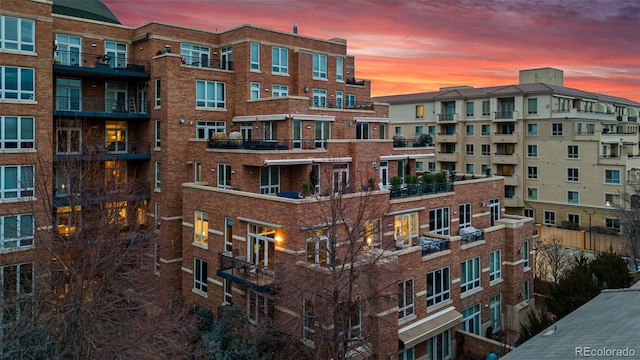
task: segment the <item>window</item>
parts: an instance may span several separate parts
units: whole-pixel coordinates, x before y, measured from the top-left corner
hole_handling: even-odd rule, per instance
[[[575,191],[567,191],[567,203],[570,204],[576,205],[579,204],[579,192]]]
[[[402,133],[402,128],[399,126],[395,126],[394,129],[394,133],[397,135],[401,135]]]
[[[314,313],[313,304],[312,300],[303,297],[302,312],[302,317],[303,339],[312,342],[314,341],[314,332],[315,334],[314,325]]]
[[[196,161],[195,163],[194,161],[194,182],[201,182],[202,180],[202,166],[201,162]]]
[[[224,280],[223,278],[223,303],[227,305],[231,305],[232,303],[233,296],[232,295],[232,281],[225,278]]]
[[[534,188],[530,187],[531,188],[527,188],[527,199],[530,200],[537,200],[538,198],[538,188]]]
[[[356,122],[356,139],[369,139],[369,123],[363,122]]]
[[[161,80],[159,79],[155,79],[155,107],[160,107],[161,105]]]
[[[233,247],[233,220],[234,219],[226,217],[225,220],[224,242],[224,251],[232,251]]]
[[[472,224],[472,218],[471,203],[466,203],[464,204],[460,204],[459,207],[459,228],[463,228],[470,227]]]
[[[160,190],[161,180],[160,165],[160,161],[156,161],[155,164],[155,188],[156,190]]]
[[[226,125],[224,121],[216,121],[196,120],[196,139],[209,139],[213,138],[214,133],[226,133]]]
[[[262,122],[263,135],[263,139],[264,141],[268,141],[277,142],[277,122],[275,121],[264,121],[266,122]]]
[[[461,288],[461,293],[467,292],[480,286],[480,257],[476,257],[465,261],[460,264]]]
[[[544,213],[544,224],[547,225],[555,225],[556,223],[556,215],[554,211],[549,211],[545,210]]]
[[[326,55],[314,54],[313,55],[313,78],[318,79],[327,79],[327,59]]]
[[[344,59],[341,57],[336,57],[336,80],[338,81],[342,81],[344,80],[343,69],[344,68],[343,65]]]
[[[270,166],[266,167],[260,167],[260,194],[275,194],[280,191],[279,188],[279,166]]]
[[[448,329],[441,333],[427,340],[427,355],[426,360],[432,360],[449,359],[451,356],[451,330]]]
[[[342,331],[347,330],[346,338],[349,340],[356,340],[360,338],[361,334],[362,327],[361,318],[361,310],[360,297],[354,297],[351,301],[339,304],[342,309],[341,313],[346,313],[346,317],[345,322],[339,321],[343,319],[338,319],[340,324],[337,324],[337,328],[342,334]],[[344,308],[348,305],[348,309]]]
[[[155,245],[154,243],[154,272],[155,274],[159,274],[160,270],[160,264],[161,260],[160,253],[160,244],[156,243]]]
[[[527,208],[523,209],[523,216],[535,219],[535,213],[534,209],[525,209]]]
[[[612,230],[613,230],[617,233],[621,232],[620,231],[620,219],[616,218],[613,218],[605,217],[605,228]]]
[[[486,100],[482,102],[482,115],[485,116],[489,116],[490,114],[490,102]]]
[[[155,123],[155,147],[156,149],[160,149],[161,145],[161,124],[160,120],[156,120]]]
[[[325,148],[325,140],[331,139],[331,122],[327,121],[316,121],[314,124],[315,130],[314,128],[314,132],[315,148]]]
[[[529,290],[530,286],[529,285],[529,281],[525,281],[523,284],[523,293],[522,291],[523,300],[524,302],[529,303]]]
[[[474,115],[474,102],[466,102],[466,116],[469,117],[473,117]]]
[[[394,237],[397,247],[416,245],[419,237],[419,230],[418,213],[415,212],[410,213],[395,215],[394,222]]]
[[[249,323],[253,324],[257,324],[262,319],[268,319],[273,317],[274,305],[272,301],[269,301],[269,298],[249,288],[246,293],[247,293],[247,307],[246,311]]]
[[[340,109],[344,108],[343,107],[343,92],[341,91],[336,91],[336,99],[335,108]]]
[[[34,196],[34,165],[19,165],[17,166],[0,166],[0,199],[17,199]]]
[[[272,47],[272,72],[280,74],[288,74],[288,49],[276,47]]]
[[[251,85],[250,95],[250,99],[254,100],[260,98],[260,83],[254,82],[252,82]]]
[[[481,155],[484,156],[490,156],[490,144],[482,144],[481,147]]]
[[[273,86],[272,84],[272,97],[281,97],[288,96],[288,86],[284,85],[278,85],[274,84]]]
[[[198,258],[194,258],[194,267],[193,271],[194,279],[194,289],[198,290],[205,293],[207,292],[207,262],[203,260]]]
[[[528,166],[527,169],[527,178],[530,179],[538,179],[538,170],[537,166]]]
[[[572,159],[578,159],[579,157],[579,146],[577,145],[568,145],[567,148],[567,158]]]
[[[490,270],[489,274],[490,278],[490,281],[494,281],[500,279],[501,277],[501,250],[497,250],[490,253]]]
[[[416,138],[419,138],[424,132],[424,126],[420,125],[421,126],[415,126],[415,134]]]
[[[501,330],[501,293],[491,297],[490,300],[490,309],[491,323],[493,334]]]
[[[605,184],[620,184],[620,170],[605,170]]]
[[[436,167],[436,166],[435,162],[428,162],[428,171],[432,172],[435,171]]]
[[[444,267],[427,274],[427,307],[429,307],[444,302],[450,298],[450,267]]]
[[[35,80],[34,69],[30,68],[26,68],[5,66],[0,66],[0,100],[4,99],[9,100],[13,99],[20,100],[34,100],[34,88]]]
[[[35,23],[33,20],[4,16],[0,16],[0,49],[12,50],[30,52],[35,52]]]
[[[331,259],[333,255],[331,251],[331,245],[329,242],[326,229],[307,231],[307,261],[313,263],[327,265],[331,265],[332,263]]]
[[[203,67],[210,67],[210,51],[209,47],[202,46],[184,43],[181,43],[181,53],[182,63],[187,65]]]
[[[225,83],[221,82],[212,81],[196,80],[196,107],[215,108],[225,108],[226,104]]]
[[[424,118],[424,105],[416,105],[415,108],[415,117],[418,118]]]
[[[0,314],[0,323],[5,334],[10,331],[13,324],[17,321],[23,322],[26,321],[31,322],[33,319],[22,320],[21,317],[28,317],[33,315],[32,309],[34,293],[34,267],[33,263],[20,263],[0,267],[0,282],[3,286],[0,289],[0,299],[2,299],[3,310]]]
[[[577,214],[568,214],[568,222],[572,224],[580,225],[580,216]]]
[[[417,173],[421,173],[424,172],[424,162],[420,161],[416,161],[415,166],[415,170]]]
[[[158,231],[161,229],[160,204],[160,202],[155,202],[154,212],[155,226],[155,230]]]
[[[466,125],[466,133],[465,131],[466,136],[474,136],[475,129],[474,125]]]
[[[537,108],[537,98],[529,98],[527,102],[527,108],[528,114],[536,114],[538,113]]]
[[[579,169],[577,168],[568,168],[567,171],[567,181],[572,182],[578,182],[579,180]]]
[[[402,319],[414,314],[414,279],[409,279],[402,282],[398,283],[399,288],[398,291],[398,318]]]
[[[555,136],[562,136],[563,134],[563,124],[561,123],[552,123],[552,135]]]
[[[368,220],[364,221],[363,226],[363,238],[366,243],[366,249],[379,248],[382,240],[382,223],[381,219],[375,219],[373,220]]]
[[[605,206],[608,207],[614,207],[619,208],[621,204],[621,198],[620,194],[606,194],[605,192]]]
[[[81,51],[82,47],[81,42],[81,37],[60,34],[56,34],[56,46],[54,55],[56,64],[71,66],[78,66],[82,63],[81,58]]]
[[[313,107],[320,108],[325,108],[326,106],[326,90],[324,89],[313,89]]]
[[[527,124],[527,136],[538,136],[538,125],[534,123],[535,124]]]
[[[250,46],[250,69],[253,70],[260,70],[260,44],[256,43],[251,43]]]
[[[231,168],[231,164],[218,164],[218,181],[217,188],[231,189],[231,176],[232,172]]]
[[[463,322],[461,325],[461,329],[468,332],[472,333],[476,335],[480,335],[481,317],[480,304],[476,304],[472,306],[463,310],[462,312],[463,318]]]
[[[466,144],[465,148],[466,150],[465,154],[468,156],[473,156],[474,154],[474,145],[472,144]]]
[[[356,95],[354,94],[346,94],[346,98],[345,107],[350,108],[352,108],[356,106]]]
[[[427,127],[428,133],[431,137],[435,136],[436,128],[434,125],[430,125]]]
[[[194,242],[208,247],[208,214],[204,212],[200,211],[195,211],[194,216]]]
[[[429,211],[430,227],[430,233],[445,235],[450,235],[450,230],[449,207],[441,207],[443,208],[432,209]]]
[[[122,43],[110,41],[105,41],[105,55],[110,56],[111,59],[108,63],[111,68],[126,68],[127,62],[127,43]]]
[[[22,247],[31,246],[35,243],[33,237],[34,231],[33,214],[20,214],[18,215],[4,216],[0,217],[0,250],[3,250]]]
[[[490,136],[491,128],[491,126],[489,125],[481,125],[481,136]]]
[[[586,130],[587,134],[594,134],[595,130],[595,125],[593,124],[586,124]]]
[[[23,149],[30,149],[34,148],[34,117],[0,116],[0,150]]]
[[[537,158],[538,156],[538,146],[536,145],[527,145],[527,157],[532,158]]]

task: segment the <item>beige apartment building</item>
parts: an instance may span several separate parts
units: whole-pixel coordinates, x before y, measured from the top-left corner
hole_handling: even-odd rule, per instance
[[[390,128],[401,146],[411,146],[422,134],[429,134],[436,158],[415,168],[427,170],[448,170],[471,177],[490,175],[505,176],[505,204],[507,213],[533,217],[537,223],[553,226],[569,226],[574,223],[584,229],[599,226],[617,231],[621,225],[614,209],[621,204],[621,194],[633,192],[633,185],[640,181],[640,161],[638,123],[639,103],[627,99],[570,88],[563,86],[563,71],[551,68],[520,70],[519,84],[476,88],[465,86],[443,88],[435,92],[386,96],[374,98],[377,102],[389,103]]]

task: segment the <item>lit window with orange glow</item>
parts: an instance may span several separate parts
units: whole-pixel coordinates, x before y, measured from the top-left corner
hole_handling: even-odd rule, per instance
[[[424,118],[424,105],[416,105],[416,110],[415,117],[418,118]]]
[[[381,238],[382,228],[380,219],[372,219],[364,222],[363,227],[363,238],[365,242],[365,250],[367,250],[375,248],[379,248],[381,244]]]
[[[194,220],[194,243],[203,245],[208,247],[208,217],[207,213],[199,211],[195,211]]]

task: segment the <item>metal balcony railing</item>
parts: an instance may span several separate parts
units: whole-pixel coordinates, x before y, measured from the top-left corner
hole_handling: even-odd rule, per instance
[[[205,55],[195,56],[189,56],[181,55],[181,62],[183,65],[194,66],[198,67],[219,69],[226,70],[233,70],[233,61],[212,61],[209,57]]]
[[[390,188],[390,199],[396,199],[421,196],[425,195],[434,194],[452,191],[452,183],[448,182],[447,183],[425,184],[411,184],[398,188]]]
[[[346,84],[351,85],[364,86],[365,82],[365,80],[358,80],[354,78],[346,78]]]
[[[302,149],[307,150],[322,149],[326,149],[326,139],[279,139],[257,140],[227,139],[210,139],[208,143],[208,148],[217,149],[234,149],[257,150],[283,150]]]
[[[76,51],[72,51],[54,50],[54,65],[61,65],[85,68],[124,69],[130,71],[142,72],[149,73],[149,61],[132,58],[127,57],[123,55],[117,55],[113,56],[104,54],[92,53],[83,53]]]
[[[149,109],[149,102],[143,101],[136,101],[132,104],[128,101],[124,99],[114,99],[98,98],[78,97],[56,96],[56,105],[55,109],[58,111],[94,112],[121,113],[127,113],[148,114],[147,109]]]
[[[432,238],[424,236],[421,236],[418,241],[418,246],[422,246],[422,256],[424,256],[438,252],[448,250],[449,248],[449,243],[447,240],[443,239]]]
[[[97,143],[93,142],[78,142],[71,141],[67,142],[56,142],[56,155],[150,155],[151,144],[148,142],[101,142]]]
[[[268,286],[274,282],[274,272],[269,270],[267,266],[263,266],[246,261],[245,256],[239,254],[239,252],[236,248],[235,250],[222,252],[219,253],[219,263],[218,274],[224,274],[225,276],[231,276],[240,282],[245,282],[254,285],[260,289]]]

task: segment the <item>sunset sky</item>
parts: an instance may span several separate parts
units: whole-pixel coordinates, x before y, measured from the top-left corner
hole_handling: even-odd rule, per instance
[[[564,86],[621,97],[640,102],[640,1],[634,0],[409,0],[102,0],[124,25],[135,26],[152,20],[215,31],[221,31],[243,24],[252,24],[291,32],[294,21],[298,24],[299,34],[325,39],[346,38],[348,54],[356,56],[356,78],[372,80],[372,96],[434,91],[444,86],[469,85],[477,87],[518,83],[518,69],[552,67],[564,70]]]

